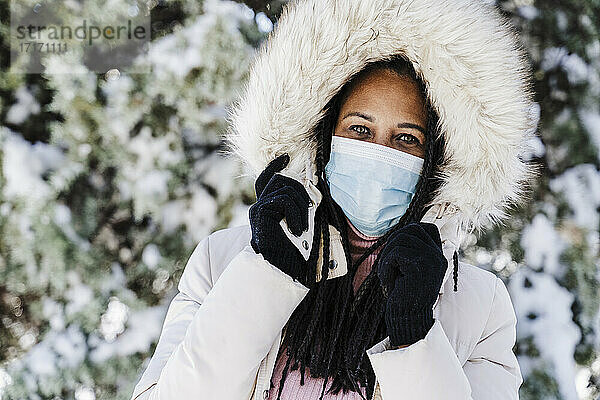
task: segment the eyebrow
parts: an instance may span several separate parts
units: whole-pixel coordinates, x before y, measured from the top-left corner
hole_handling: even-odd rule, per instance
[[[426,135],[426,131],[422,126],[415,124],[407,122],[402,122],[404,123],[399,123],[397,124],[397,128],[412,128],[418,130],[425,135]],[[366,120],[370,122],[374,122],[375,120],[372,116],[359,112],[349,112],[341,119],[343,120],[351,116],[357,116]]]

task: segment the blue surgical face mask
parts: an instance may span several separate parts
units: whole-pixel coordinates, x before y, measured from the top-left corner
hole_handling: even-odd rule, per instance
[[[341,208],[352,224],[363,234],[369,236],[380,236],[397,223],[407,210],[415,191],[423,164],[423,159],[383,145],[334,135],[332,139],[330,159],[325,168],[325,173],[332,197]]]

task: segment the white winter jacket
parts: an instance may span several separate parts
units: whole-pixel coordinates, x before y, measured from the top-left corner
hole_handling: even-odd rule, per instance
[[[525,183],[532,178],[531,168],[521,157],[528,136],[535,131],[529,73],[525,55],[509,25],[489,3],[476,0],[297,0],[289,2],[275,29],[254,60],[241,98],[233,105],[226,140],[233,154],[240,157],[248,174],[256,177],[272,159],[285,152],[290,155],[290,164],[281,172],[302,182],[318,205],[318,192],[314,193],[316,141],[313,129],[321,117],[323,108],[343,84],[368,62],[402,53],[427,85],[427,94],[440,119],[440,130],[446,144],[441,186],[423,220],[437,224],[449,265],[434,310],[435,323],[424,339],[402,349],[390,349],[389,337],[366,351],[377,378],[374,400],[516,400],[522,379],[514,352],[516,317],[504,282],[488,271],[460,262],[457,292],[453,290],[451,257],[467,232],[501,220],[509,206],[520,200]],[[178,287],[179,291],[169,307],[157,348],[133,393],[132,399],[176,400],[185,399],[220,400],[265,399],[286,322],[309,289],[266,261],[249,246],[250,230],[249,225],[217,231],[200,242],[189,259]],[[348,272],[339,232],[331,226],[330,259],[339,261],[327,278],[332,280]],[[283,227],[290,240],[302,251],[314,233],[313,226],[298,239]]]
[[[178,287],[179,292],[171,302],[155,353],[133,392],[132,399],[171,400],[175,399],[238,400],[266,398],[282,336],[282,329],[296,307],[308,292],[308,288],[274,267],[248,245],[251,235],[249,225],[216,231],[199,243],[188,261]],[[457,291],[453,292],[452,268],[448,268],[434,310],[435,323],[425,338],[408,347],[394,350],[390,349],[388,337],[366,351],[378,379],[373,399],[396,400],[408,399],[489,400],[516,400],[522,379],[520,370],[512,348],[515,342],[516,318],[508,292],[502,281],[491,273],[461,262]],[[436,205],[423,219],[439,226],[445,255],[450,260],[456,245],[456,224],[451,214]],[[332,233],[331,259],[339,261],[336,269],[330,272],[328,279],[334,279],[347,272],[340,236],[335,227],[329,226]]]

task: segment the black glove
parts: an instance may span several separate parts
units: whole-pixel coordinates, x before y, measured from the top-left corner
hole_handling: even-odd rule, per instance
[[[447,267],[447,261],[443,254],[440,234],[435,224],[421,222],[408,224],[391,234],[381,252],[377,270],[384,294],[387,299],[385,313],[385,321],[392,346],[410,345],[424,338],[434,323],[433,314],[433,306],[437,298]]]
[[[285,234],[279,222],[285,217],[288,226],[293,235],[300,236],[308,227],[308,210],[311,200],[304,186],[296,180],[277,173],[288,164],[290,159],[288,154],[284,154],[271,161],[256,180],[255,185],[257,200],[249,209],[249,216],[252,234],[250,243],[255,252],[262,254],[266,260],[296,280],[307,270],[307,263],[300,252]]]

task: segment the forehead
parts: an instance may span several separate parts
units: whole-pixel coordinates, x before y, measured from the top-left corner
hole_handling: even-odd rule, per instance
[[[419,115],[425,113],[425,104],[423,96],[417,83],[411,77],[398,75],[396,72],[388,69],[379,69],[370,71],[356,79],[348,90],[342,104],[342,110],[355,107],[364,107],[372,109],[373,112],[377,111],[388,113],[398,112],[402,113],[406,112]]]

